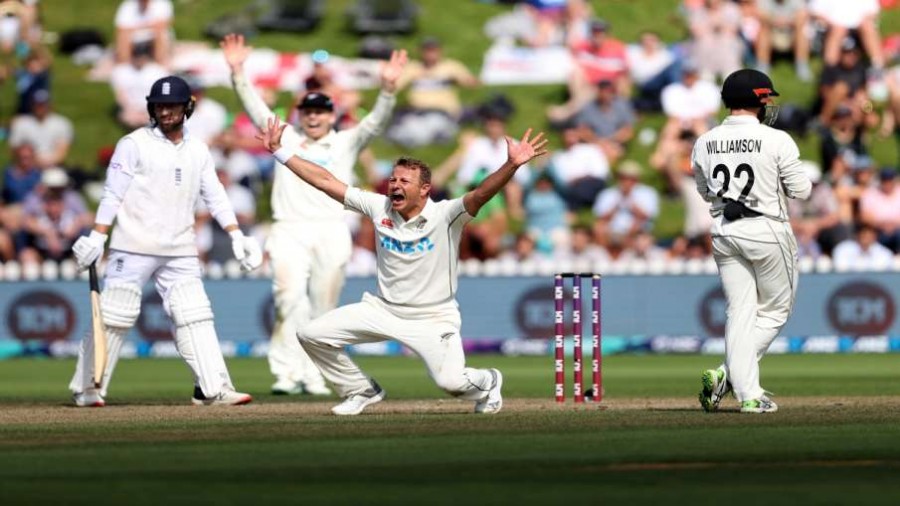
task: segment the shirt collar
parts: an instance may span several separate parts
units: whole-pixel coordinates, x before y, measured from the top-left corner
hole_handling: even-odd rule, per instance
[[[324,136],[316,140],[304,135],[302,143],[303,146],[312,145],[320,145],[318,144],[330,145],[333,141],[337,133],[333,128]]]
[[[729,115],[723,122],[724,125],[735,125],[756,124],[760,124],[759,120],[755,116],[743,115],[736,116],[734,115]]]
[[[159,139],[164,141],[171,142],[162,132],[158,126],[151,126],[151,134],[155,137]],[[186,141],[191,137],[190,132],[187,126],[183,126],[183,135],[182,142]]]

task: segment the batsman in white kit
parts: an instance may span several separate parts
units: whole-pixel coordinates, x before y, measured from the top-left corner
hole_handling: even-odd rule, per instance
[[[502,375],[498,370],[467,368],[460,335],[461,319],[456,299],[459,244],[463,228],[487,201],[503,188],[520,166],[545,153],[543,133],[530,138],[531,130],[527,131],[519,143],[507,138],[508,158],[504,165],[461,198],[437,202],[429,198],[431,175],[429,167],[421,161],[405,158],[396,160],[388,187],[388,195],[376,194],[349,186],[315,163],[298,155],[294,149],[281,143],[284,128],[273,117],[261,138],[280,162],[302,179],[349,209],[369,217],[376,227],[377,294],[365,293],[361,302],[340,307],[313,320],[299,331],[298,339],[315,364],[345,401],[331,409],[335,415],[356,415],[385,397],[385,392],[376,382],[365,375],[346,353],[345,346],[393,339],[408,347],[423,359],[431,377],[440,388],[458,398],[474,401],[476,413],[497,413],[502,407]]]
[[[322,376],[296,340],[296,331],[312,319],[336,307],[345,278],[344,270],[352,252],[351,236],[343,207],[295,176],[280,163],[276,163],[271,198],[274,222],[265,246],[273,269],[273,294],[276,312],[276,323],[272,334],[268,356],[270,369],[276,380],[272,387],[273,394],[330,394]],[[324,167],[342,182],[350,184],[353,179],[353,169],[360,151],[383,130],[389,120],[396,101],[394,93],[407,59],[405,51],[395,51],[381,70],[382,87],[373,109],[354,127],[337,132],[333,130],[336,119],[332,99],[323,93],[308,93],[299,103],[300,123],[297,129],[288,128],[281,142],[300,155]],[[240,35],[230,34],[219,44],[231,71],[234,88],[245,110],[259,129],[263,130],[273,113],[247,80],[243,66],[251,51]]]
[[[193,228],[195,207],[200,197],[217,221],[231,235],[234,254],[244,270],[256,269],[262,263],[262,252],[255,240],[242,235],[226,192],[216,176],[214,163],[207,146],[184,129],[184,120],[191,115],[194,103],[188,84],[179,77],[170,76],[158,80],[152,86],[146,103],[152,123],[127,135],[118,142],[107,171],[105,187],[92,232],[78,239],[73,248],[79,268],[85,269],[102,256],[110,227],[115,220],[101,298],[101,309],[107,336],[107,366],[98,389],[93,382],[93,341],[90,334],[82,341],[75,373],[69,386],[76,406],[102,407],[124,338],[138,319],[144,284],[152,278],[163,301],[163,307],[174,323],[175,345],[194,375],[193,405],[237,405],[250,403],[251,395],[236,392],[229,375],[214,328],[212,308],[201,281],[202,269],[198,258]]]
[[[725,363],[718,368],[704,371],[701,376],[702,388],[699,397],[703,409],[709,412],[717,409],[722,398],[732,391],[741,405],[741,412],[750,413],[776,412],[777,406],[760,385],[759,362],[788,319],[793,307],[798,282],[796,241],[789,223],[786,198],[808,199],[812,184],[802,169],[797,145],[787,133],[770,127],[778,114],[772,98],[778,95],[769,77],[757,70],[743,69],[730,74],[723,83],[722,100],[731,113],[721,124],[699,137],[693,149],[692,162],[698,191],[711,204],[713,254],[718,267],[727,301],[727,314],[725,342],[726,352]]]

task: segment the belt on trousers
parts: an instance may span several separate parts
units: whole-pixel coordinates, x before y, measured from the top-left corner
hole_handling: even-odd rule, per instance
[[[730,199],[724,199],[725,205],[723,214],[727,221],[736,221],[744,218],[757,217],[762,216],[762,213],[749,209],[744,203]]]

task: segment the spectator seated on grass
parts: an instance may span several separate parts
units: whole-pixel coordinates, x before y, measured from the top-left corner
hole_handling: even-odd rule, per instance
[[[216,145],[220,137],[225,131],[228,125],[228,112],[222,104],[208,96],[202,83],[195,76],[185,76],[185,80],[189,83],[192,96],[196,99],[194,110],[190,118],[185,121],[185,127],[190,134],[210,146]]]
[[[619,237],[622,242],[621,247],[628,248],[632,241],[641,231],[652,231],[654,221],[659,212],[659,198],[655,189],[639,182],[641,167],[636,161],[626,160],[621,163],[618,170],[616,184],[604,190],[599,194],[593,208],[594,220],[594,235],[600,245],[612,250],[611,237]]]
[[[168,0],[123,0],[117,9],[114,22],[116,31],[116,62],[123,63],[128,61],[135,44],[148,44],[152,49],[152,57],[158,63],[163,65],[167,63],[172,40],[172,25],[174,14],[172,2]]]
[[[509,261],[519,263],[536,259],[541,256],[547,256],[545,252],[540,251],[537,247],[537,241],[528,233],[523,232],[516,235],[512,249],[503,252],[498,258],[503,261]]]
[[[597,195],[606,187],[606,182],[609,176],[609,163],[605,155],[598,145],[581,141],[581,131],[574,126],[567,126],[562,133],[564,148],[553,153],[549,161],[548,171],[555,185],[566,201],[570,210],[575,211],[592,207]]]
[[[657,245],[655,238],[649,231],[641,231],[636,234],[630,242],[630,246],[625,250],[619,260],[623,262],[628,261],[661,261],[668,258],[668,252],[663,248]]]
[[[837,181],[849,173],[851,167],[859,165],[859,159],[868,159],[868,150],[863,142],[865,129],[861,120],[861,114],[858,109],[854,115],[854,111],[849,105],[840,105],[834,112],[828,126],[820,129],[820,145],[821,157],[826,173],[832,180]]]
[[[664,44],[656,33],[651,31],[643,31],[640,36],[639,43],[628,45],[626,52],[630,78],[634,85],[636,93],[632,99],[635,109],[642,111],[660,111],[662,107],[661,102],[661,93],[666,86],[680,80],[681,74],[679,59],[675,52]]]
[[[2,200],[6,206],[21,204],[27,195],[31,193],[41,180],[41,169],[37,164],[33,147],[26,143],[12,149],[12,161],[4,171],[3,177]]]
[[[423,40],[420,46],[420,61],[409,62],[398,84],[401,88],[408,87],[407,99],[410,109],[397,116],[394,123],[388,130],[387,135],[393,141],[408,147],[420,146],[438,142],[447,142],[455,137],[463,108],[458,93],[457,87],[474,88],[480,85],[478,79],[459,61],[444,57],[442,45],[437,39],[429,37]]]
[[[460,260],[474,259],[483,260],[496,258],[502,253],[505,239],[509,232],[509,222],[506,201],[502,193],[498,193],[482,206],[478,213],[463,230],[460,245]],[[478,170],[466,187],[460,189],[456,196],[460,196],[476,187],[489,174],[488,169]]]
[[[507,118],[503,112],[490,108],[485,108],[481,113],[484,129],[484,135],[474,138],[468,145],[462,157],[456,179],[459,184],[467,188],[473,186],[474,182],[495,171],[505,163],[507,152],[507,146],[505,138],[507,134]],[[524,217],[522,209],[522,197],[524,188],[531,182],[531,168],[526,164],[519,168],[512,179],[504,188],[502,192],[506,200],[510,216],[516,219],[520,219]]]
[[[685,208],[683,232],[687,237],[694,237],[708,234],[713,222],[712,218],[709,212],[710,203],[701,197],[696,188],[691,157],[696,137],[693,132],[685,130],[674,140],[664,140],[660,142],[651,157],[649,162],[651,166],[663,174],[672,195],[677,195]]]
[[[568,249],[570,240],[569,233],[569,223],[572,219],[568,212],[566,203],[554,188],[552,177],[546,172],[541,172],[534,184],[526,193],[524,201],[525,218],[527,231],[535,241],[537,250],[543,255],[552,255]]]
[[[823,59],[826,66],[833,66],[838,64],[843,41],[850,35],[857,34],[875,70],[879,72],[884,69],[885,63],[882,51],[881,38],[877,25],[877,19],[880,9],[879,0],[810,0],[809,5],[809,10],[812,16],[827,25],[827,29],[823,46]]]
[[[721,105],[721,97],[719,89],[714,83],[702,78],[697,64],[691,60],[683,63],[681,80],[671,84],[663,89],[661,97],[663,111],[666,116],[666,121],[660,136],[660,143],[673,142],[686,131],[697,137],[706,132],[715,121]]]
[[[838,271],[861,271],[890,269],[894,256],[891,250],[881,244],[877,241],[878,233],[874,227],[866,224],[860,224],[857,228],[856,238],[845,240],[836,246],[833,256],[833,264]]]
[[[34,147],[37,165],[44,168],[63,164],[67,157],[73,140],[74,133],[71,121],[67,118],[53,111],[50,94],[47,90],[38,90],[32,95],[31,108],[30,114],[21,115],[16,117],[11,124],[9,143],[13,148],[23,144],[29,144]]]
[[[15,70],[14,75],[17,94],[18,95],[16,114],[29,114],[33,97],[36,92],[41,90],[50,92],[50,71],[52,59],[48,50],[42,46],[33,46],[25,58],[23,66]]]
[[[315,29],[321,19],[324,6],[324,0],[269,0],[267,10],[259,15],[255,24],[260,30],[298,32],[307,32]]]
[[[810,52],[810,41],[808,33],[809,16],[805,0],[757,0],[757,11],[759,19],[759,32],[755,46],[755,53],[757,61],[757,67],[760,71],[769,74],[774,55],[791,53],[793,57],[795,68],[795,73],[801,82],[810,82],[813,77],[809,64]]]
[[[149,123],[149,117],[146,104],[146,97],[150,88],[154,82],[168,74],[164,68],[153,60],[151,47],[147,44],[137,44],[132,46],[131,58],[126,62],[118,64],[113,68],[110,81],[117,108],[116,116],[120,124],[128,130],[136,129]]]
[[[741,11],[733,2],[726,0],[705,0],[704,5],[690,13],[688,21],[691,35],[691,56],[698,66],[701,74],[705,79],[713,80],[718,76],[721,80],[741,67],[745,47],[740,35]]]
[[[69,187],[69,179],[63,169],[54,167],[43,170],[41,184],[27,196],[23,204],[21,227],[17,240],[18,255],[20,263],[39,263],[46,259],[60,261],[71,256],[71,248],[77,238],[82,235],[92,225],[93,215],[88,211],[84,201],[80,195]]]
[[[707,260],[711,255],[711,237],[708,234],[700,236],[690,237],[682,235],[676,238],[672,243],[671,247],[667,253],[667,258],[675,260]]]
[[[833,182],[835,194],[839,202],[841,223],[852,226],[860,221],[860,199],[863,193],[870,188],[877,186],[877,178],[875,174],[875,161],[866,155],[855,159],[849,169],[849,174],[839,179],[829,178]]]
[[[589,226],[577,225],[572,228],[571,234],[570,249],[566,252],[561,252],[557,258],[570,260],[573,262],[586,262],[592,265],[598,262],[606,262],[610,260],[608,252],[601,246],[595,242],[592,230]]]
[[[788,211],[790,222],[798,244],[798,254],[802,257],[817,257],[821,254],[830,255],[838,243],[850,238],[852,228],[840,221],[840,206],[836,195],[829,181],[823,179],[821,168],[815,162],[803,161],[804,171],[812,183],[812,191],[808,200],[790,199],[788,203]]]
[[[625,97],[630,95],[631,89],[628,72],[625,44],[609,35],[610,24],[600,18],[590,22],[590,34],[587,39],[579,40],[575,39],[570,42],[570,48],[576,66],[568,81],[568,99],[564,104],[548,108],[547,115],[552,123],[563,123],[595,98],[596,88],[601,83],[611,83],[618,95]]]
[[[871,112],[872,107],[866,92],[867,66],[856,42],[851,36],[844,39],[838,60],[835,64],[826,66],[820,78],[818,98],[814,108],[818,113],[820,122],[824,125],[828,125],[836,110],[841,105],[858,104],[862,106],[868,102],[867,112]]]
[[[353,248],[350,259],[347,265],[347,272],[350,273],[370,275],[376,271],[377,264],[376,247],[376,234],[374,225],[372,221],[366,217],[361,217],[357,228],[353,236]]]
[[[595,99],[584,106],[570,121],[579,127],[582,140],[594,144],[600,148],[609,162],[613,163],[625,153],[625,145],[634,137],[634,126],[636,118],[633,108],[628,100],[619,96],[614,85],[611,81],[602,81],[596,86]]]
[[[879,182],[877,187],[870,187],[863,191],[859,201],[861,222],[874,228],[878,234],[878,241],[895,253],[900,252],[900,187],[897,183],[897,171],[893,168],[882,168],[879,172]]]

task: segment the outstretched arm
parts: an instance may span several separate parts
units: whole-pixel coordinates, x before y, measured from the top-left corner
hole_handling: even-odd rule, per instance
[[[336,178],[328,171],[316,164],[301,158],[286,148],[281,147],[281,137],[287,125],[281,124],[277,117],[270,117],[261,135],[257,136],[263,143],[267,150],[273,153],[276,159],[304,181],[323,192],[343,205],[347,189],[347,185]]]
[[[265,130],[268,120],[273,114],[260,95],[247,80],[244,74],[243,64],[252,52],[252,47],[245,45],[243,35],[229,34],[219,43],[231,72],[233,87],[243,107],[254,123],[261,130]]]
[[[475,216],[483,205],[501,190],[515,174],[518,168],[533,159],[547,153],[545,147],[547,140],[543,138],[542,131],[529,140],[532,130],[529,128],[517,144],[512,138],[506,136],[508,156],[507,161],[496,171],[483,180],[477,187],[464,195],[463,202],[465,209],[471,216]]]
[[[361,148],[370,142],[372,138],[380,135],[390,120],[396,101],[395,93],[398,86],[398,81],[404,70],[408,59],[406,50],[392,51],[389,61],[382,63],[381,72],[381,91],[371,112],[363,118],[360,122],[352,131],[355,138],[354,143]]]

